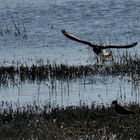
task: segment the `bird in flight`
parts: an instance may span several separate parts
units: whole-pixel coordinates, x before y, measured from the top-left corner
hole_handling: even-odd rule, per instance
[[[107,58],[111,56],[111,53],[110,52],[106,52],[104,49],[113,48],[119,48],[117,49],[121,48],[125,48],[125,49],[134,47],[135,46],[139,43],[136,42],[131,44],[125,45],[119,45],[121,46],[113,45],[109,45],[103,46],[105,45],[101,46],[103,45],[98,45],[89,41],[82,40],[69,32],[68,32],[63,29],[63,30],[60,31],[68,38],[75,41],[85,44],[93,48],[94,53],[98,56],[99,55],[103,58]]]
[[[129,114],[135,115],[136,113],[127,108],[122,106],[118,104],[117,100],[113,100],[115,101],[112,101],[112,105],[116,113],[120,115],[131,115]]]

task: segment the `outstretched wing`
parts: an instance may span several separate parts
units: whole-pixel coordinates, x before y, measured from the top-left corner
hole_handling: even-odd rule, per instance
[[[119,45],[121,46],[117,45],[113,45],[101,46],[97,46],[100,47],[103,49],[114,48],[119,48],[117,49],[121,48],[125,48],[123,49],[127,48],[125,49],[134,47],[139,43],[136,42],[131,44],[125,45]]]
[[[117,45],[108,45],[104,46],[95,44],[90,42],[91,41],[85,41],[80,39],[74,35],[69,32],[65,31],[66,30],[61,30],[62,33],[68,38],[75,41],[88,45],[91,47],[98,47],[102,49],[115,48],[119,48],[117,49],[122,48],[130,48],[134,47],[139,43],[136,42],[131,44],[125,45],[119,45],[121,46]]]
[[[82,43],[87,45],[92,46],[91,42],[82,40],[77,37],[76,36],[71,34],[71,33],[64,31],[66,30],[61,30],[62,33],[68,38],[75,41]]]

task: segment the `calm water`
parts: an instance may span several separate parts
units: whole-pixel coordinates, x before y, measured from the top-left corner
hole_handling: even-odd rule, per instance
[[[84,39],[93,41],[99,44],[128,44],[136,41],[139,42],[140,38],[140,1],[136,0],[116,0],[79,0],[81,1],[64,0],[0,0],[0,50],[0,63],[3,65],[10,65],[17,61],[21,64],[46,63],[49,61],[51,63],[65,63],[69,65],[92,64],[95,62],[94,55],[87,46],[69,40],[61,34],[61,29],[65,29]],[[25,83],[17,86],[1,87],[0,95],[0,99],[6,101],[12,101],[16,102],[18,101],[22,104],[30,103],[34,100],[38,102],[50,102],[55,105],[75,105],[79,104],[79,100],[83,101],[88,104],[95,101],[97,104],[102,102],[107,103],[107,102],[111,103],[112,100],[118,98],[124,102],[135,101],[139,102],[139,84],[135,85],[127,80],[128,78],[121,79],[118,77],[100,77],[89,77],[86,79],[82,79],[65,82],[57,81],[53,82],[47,81],[45,83]],[[136,47],[128,50],[131,54],[140,53],[139,45]],[[125,50],[113,50],[113,52],[116,56],[125,53]],[[15,23],[21,33],[21,34],[17,36],[15,34],[16,30]],[[9,33],[5,32],[6,28],[12,29]],[[23,38],[25,33],[28,38]]]
[[[58,105],[62,106],[71,105],[80,105],[80,103],[84,103],[90,105],[92,104],[90,103],[95,103],[96,105],[103,104],[110,105],[112,101],[113,100],[117,99],[121,102],[127,103],[130,102],[135,102],[140,103],[140,96],[139,91],[140,93],[139,86],[140,86],[139,82],[129,82],[131,78],[124,77],[126,78],[116,77],[108,77],[93,76],[85,78],[68,81],[47,81],[40,83],[34,82],[36,83],[30,83],[18,84],[14,86],[5,87],[1,87],[0,92],[0,97],[1,101],[3,100],[7,102],[11,102],[16,103],[16,104],[21,106],[23,105],[36,103],[37,104],[41,104],[41,105],[50,103],[53,107]]]

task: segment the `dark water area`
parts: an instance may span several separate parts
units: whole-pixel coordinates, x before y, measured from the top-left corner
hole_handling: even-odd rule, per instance
[[[60,64],[62,63],[70,65],[79,65],[93,64],[96,62],[95,55],[88,47],[73,41],[69,40],[62,35],[61,29],[64,29],[73,33],[83,39],[92,41],[98,44],[111,44],[120,45],[129,44],[133,42],[139,42],[140,38],[140,1],[136,0],[123,0],[125,1],[117,0],[118,1],[112,0],[84,0],[80,1],[64,0],[46,0],[16,1],[0,0],[1,4],[0,9],[0,64],[3,65],[32,64],[40,64],[53,63]],[[139,102],[139,82],[137,85],[131,82],[128,82],[129,77],[122,78],[118,77],[105,77],[99,76],[95,77],[90,77],[84,79],[75,80],[66,82],[56,81],[47,81],[40,83],[20,83],[15,86],[1,87],[0,94],[1,100],[8,101],[19,102],[22,104],[31,103],[34,101],[38,103],[50,102],[55,105],[78,105],[80,101],[90,104],[95,101],[97,104],[106,103],[110,104],[112,100],[117,98],[123,102]],[[121,50],[114,49],[113,52],[115,59],[119,59],[119,56],[127,52],[125,49]],[[128,52],[132,56],[136,54],[139,55],[139,44],[134,48],[129,49]]]

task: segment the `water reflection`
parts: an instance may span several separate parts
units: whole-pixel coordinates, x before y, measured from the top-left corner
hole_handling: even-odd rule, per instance
[[[78,105],[81,103],[85,103],[89,105],[94,102],[96,105],[101,104],[105,104],[109,105],[112,101],[112,100],[117,99],[121,101],[126,103],[131,102],[135,102],[139,103],[139,84],[137,80],[137,83],[132,81],[127,77],[121,78],[123,77],[119,77],[105,76],[104,77],[98,76],[91,76],[85,78],[70,80],[64,81],[60,81],[56,80],[52,81],[37,82],[31,83],[22,83],[14,86],[10,85],[7,87],[1,87],[0,92],[0,97],[1,101],[6,101],[10,102],[11,101],[16,103],[19,102],[21,106],[22,105],[27,104],[33,104],[31,103],[35,102],[38,104],[50,103],[53,106],[58,106],[56,105],[63,106]]]

